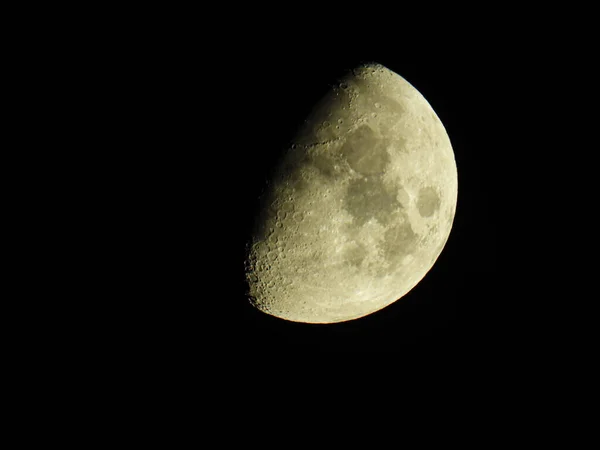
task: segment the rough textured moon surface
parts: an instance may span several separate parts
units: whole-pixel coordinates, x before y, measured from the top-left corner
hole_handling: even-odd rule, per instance
[[[380,64],[361,64],[340,78],[304,121],[279,160],[273,175],[262,195],[253,233],[247,245],[246,276],[249,300],[258,310],[289,321],[312,323],[335,323],[363,317],[387,306],[401,298],[421,281],[437,260],[449,237],[456,209],[458,188],[456,163],[450,140],[441,121],[425,98],[405,79]]]

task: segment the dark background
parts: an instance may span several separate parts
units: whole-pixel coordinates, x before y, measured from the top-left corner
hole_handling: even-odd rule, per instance
[[[198,102],[197,137],[189,149],[199,155],[192,159],[196,176],[211,181],[192,196],[189,207],[197,209],[198,238],[202,243],[194,262],[198,282],[190,298],[211,306],[197,308],[198,323],[208,331],[206,347],[270,355],[293,350],[336,351],[399,351],[426,346],[442,350],[463,349],[480,352],[511,338],[511,330],[502,326],[502,302],[497,259],[497,221],[496,164],[501,139],[497,139],[499,107],[506,93],[505,64],[500,53],[484,59],[479,50],[450,42],[414,48],[412,52],[404,51],[394,44],[383,45],[380,39],[366,40],[359,45],[324,43],[322,38],[294,40],[294,33],[282,32],[264,35],[249,35],[237,41],[226,58],[203,60],[212,76],[199,87],[210,99],[209,103]],[[244,246],[255,214],[256,200],[278,155],[315,102],[344,71],[366,61],[377,61],[403,76],[425,96],[445,125],[455,152],[459,176],[459,194],[456,218],[448,243],[434,267],[410,293],[397,302],[367,317],[341,324],[315,325],[294,323],[271,317],[252,308],[247,302],[243,277]]]
[[[507,119],[513,97],[529,82],[520,52],[491,37],[457,39],[445,34],[404,41],[402,36],[372,28],[359,37],[303,27],[301,34],[292,22],[255,22],[239,21],[217,36],[178,26],[119,42],[120,70],[108,73],[127,97],[121,99],[119,117],[130,117],[131,149],[123,163],[127,174],[136,173],[124,205],[128,214],[143,217],[127,234],[144,270],[133,268],[146,295],[137,294],[123,306],[123,326],[131,330],[137,348],[172,356],[206,351],[221,355],[280,355],[297,351],[408,351],[425,347],[442,351],[466,351],[477,354],[512,341],[514,330],[505,320],[518,308],[515,297],[507,299],[498,256],[499,219],[506,206],[499,198],[498,175],[506,157],[506,143],[520,126]],[[421,92],[442,120],[455,151],[459,180],[457,213],[450,237],[439,259],[423,280],[401,300],[367,317],[343,323],[327,325],[291,323],[252,309],[245,296],[244,250],[256,212],[256,201],[278,156],[313,105],[346,70],[369,61],[381,63],[402,76]]]
[[[274,362],[301,352],[394,352],[401,357],[413,351],[438,362],[438,353],[469,355],[477,366],[482,358],[518,350],[526,359],[555,346],[546,342],[552,333],[563,341],[571,296],[558,296],[557,320],[547,320],[550,300],[559,277],[573,285],[581,276],[565,277],[563,267],[581,268],[581,261],[556,256],[557,247],[585,246],[587,240],[575,233],[545,231],[567,203],[555,193],[577,198],[581,193],[564,182],[567,175],[579,178],[579,170],[550,169],[546,162],[588,164],[590,146],[575,146],[571,140],[584,129],[573,98],[588,99],[581,85],[581,60],[589,60],[589,51],[575,52],[589,38],[566,40],[563,20],[547,21],[537,9],[527,18],[521,10],[467,11],[448,16],[439,10],[416,14],[376,5],[334,5],[335,13],[324,17],[323,6],[288,6],[283,10],[226,4],[218,9],[168,12],[148,4],[144,10],[95,12],[63,27],[49,21],[53,39],[32,38],[43,58],[23,51],[23,58],[35,62],[25,81],[35,101],[22,107],[52,119],[45,128],[27,130],[42,139],[41,154],[63,170],[41,167],[50,176],[49,189],[59,180],[65,192],[39,189],[52,206],[62,201],[70,214],[66,222],[58,210],[41,216],[34,226],[44,228],[57,250],[49,252],[47,265],[62,272],[56,292],[37,279],[30,280],[44,289],[42,318],[51,331],[40,340],[55,354],[73,346],[77,353],[66,356],[78,366],[82,355],[90,358],[93,372],[107,368],[119,376],[142,359],[136,382],[157,374],[160,385],[174,385],[188,374],[211,396],[212,384],[201,383],[203,374],[221,375],[224,361],[242,362],[243,370],[231,371],[237,383],[261,387],[254,371],[265,358]],[[459,193],[457,213],[448,243],[433,268],[411,292],[397,302],[367,317],[340,324],[314,325],[287,322],[254,310],[247,301],[243,270],[244,250],[256,211],[256,200],[278,155],[312,107],[338,75],[366,61],[379,62],[404,77],[422,93],[440,117],[452,142],[458,167]],[[66,251],[60,234],[50,232],[53,221],[77,251]],[[561,270],[557,279],[538,269],[544,261]],[[64,288],[75,300],[64,305],[50,297],[62,297]],[[63,269],[56,257],[68,259],[73,268]],[[555,142],[560,131],[567,133],[566,143]],[[457,366],[433,372],[441,378]],[[263,381],[267,384],[282,374],[276,371]],[[57,333],[64,337],[64,345],[50,339]],[[171,371],[175,384],[164,378]],[[539,173],[550,180],[538,182]]]

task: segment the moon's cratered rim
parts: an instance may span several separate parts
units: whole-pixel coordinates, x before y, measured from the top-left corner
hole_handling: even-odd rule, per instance
[[[314,323],[335,323],[359,318],[384,308],[412,290],[432,267],[448,239],[456,209],[457,193],[457,171],[450,140],[440,120],[424,97],[403,78],[379,64],[365,64],[354,69],[318,103],[292,142],[264,195],[256,229],[248,250],[247,267],[248,294],[253,305],[264,312],[291,321]]]

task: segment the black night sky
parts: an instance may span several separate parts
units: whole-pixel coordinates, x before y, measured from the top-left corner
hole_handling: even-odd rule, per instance
[[[285,26],[256,28],[249,26],[235,28],[227,40],[200,39],[193,33],[170,38],[170,43],[153,56],[153,81],[165,83],[156,102],[148,108],[169,119],[162,128],[150,130],[156,135],[153,168],[158,171],[149,173],[160,212],[156,214],[157,230],[164,234],[160,251],[169,254],[160,263],[170,267],[169,275],[157,281],[156,300],[146,306],[151,339],[166,352],[205,352],[276,355],[296,351],[402,351],[413,348],[466,349],[480,352],[510,336],[510,331],[503,328],[497,255],[497,157],[499,153],[502,106],[511,87],[508,59],[501,46],[487,46],[485,52],[469,38],[463,42],[440,39],[403,48],[384,36],[374,35],[351,44],[328,34],[300,34]],[[424,95],[443,122],[454,148],[459,178],[459,192],[457,212],[451,235],[438,261],[422,281],[404,298],[367,317],[339,324],[315,325],[289,322],[260,313],[247,303],[244,278],[244,249],[256,212],[256,200],[279,153],[292,137],[295,129],[336,78],[361,62],[379,62],[404,77]]]
[[[227,84],[216,83],[223,91],[223,103],[217,111],[221,120],[217,142],[203,151],[218,152],[218,166],[206,166],[206,176],[220,180],[212,193],[232,208],[224,216],[229,222],[219,221],[228,242],[226,254],[221,254],[218,239],[207,237],[209,249],[226,259],[214,278],[206,279],[208,292],[201,289],[198,295],[206,302],[219,302],[217,313],[201,318],[214,332],[216,345],[240,352],[275,354],[292,350],[331,351],[401,351],[411,347],[469,348],[482,352],[500,337],[496,248],[494,144],[494,104],[501,101],[502,91],[494,89],[499,77],[498,69],[471,50],[441,44],[423,53],[403,52],[371,42],[345,50],[311,41],[292,42],[285,46],[271,35],[239,43],[226,76]],[[255,214],[255,200],[277,156],[314,103],[345,70],[367,61],[379,62],[403,76],[425,96],[445,125],[454,148],[459,175],[459,194],[456,218],[448,243],[434,267],[412,291],[399,301],[367,317],[339,324],[316,325],[287,322],[256,311],[246,301],[242,273],[243,245]],[[211,263],[198,254],[198,264],[205,267]],[[214,220],[209,213],[205,220]]]

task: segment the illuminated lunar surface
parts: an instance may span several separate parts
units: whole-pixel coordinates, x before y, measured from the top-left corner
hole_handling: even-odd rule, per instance
[[[451,143],[442,123],[426,99],[401,76],[378,64],[364,64],[351,71],[317,104],[285,152],[263,197],[254,232],[247,251],[246,276],[250,301],[258,310],[286,320],[311,323],[333,323],[359,318],[384,308],[402,297],[420,281],[436,262],[450,234],[457,204],[457,170]]]

